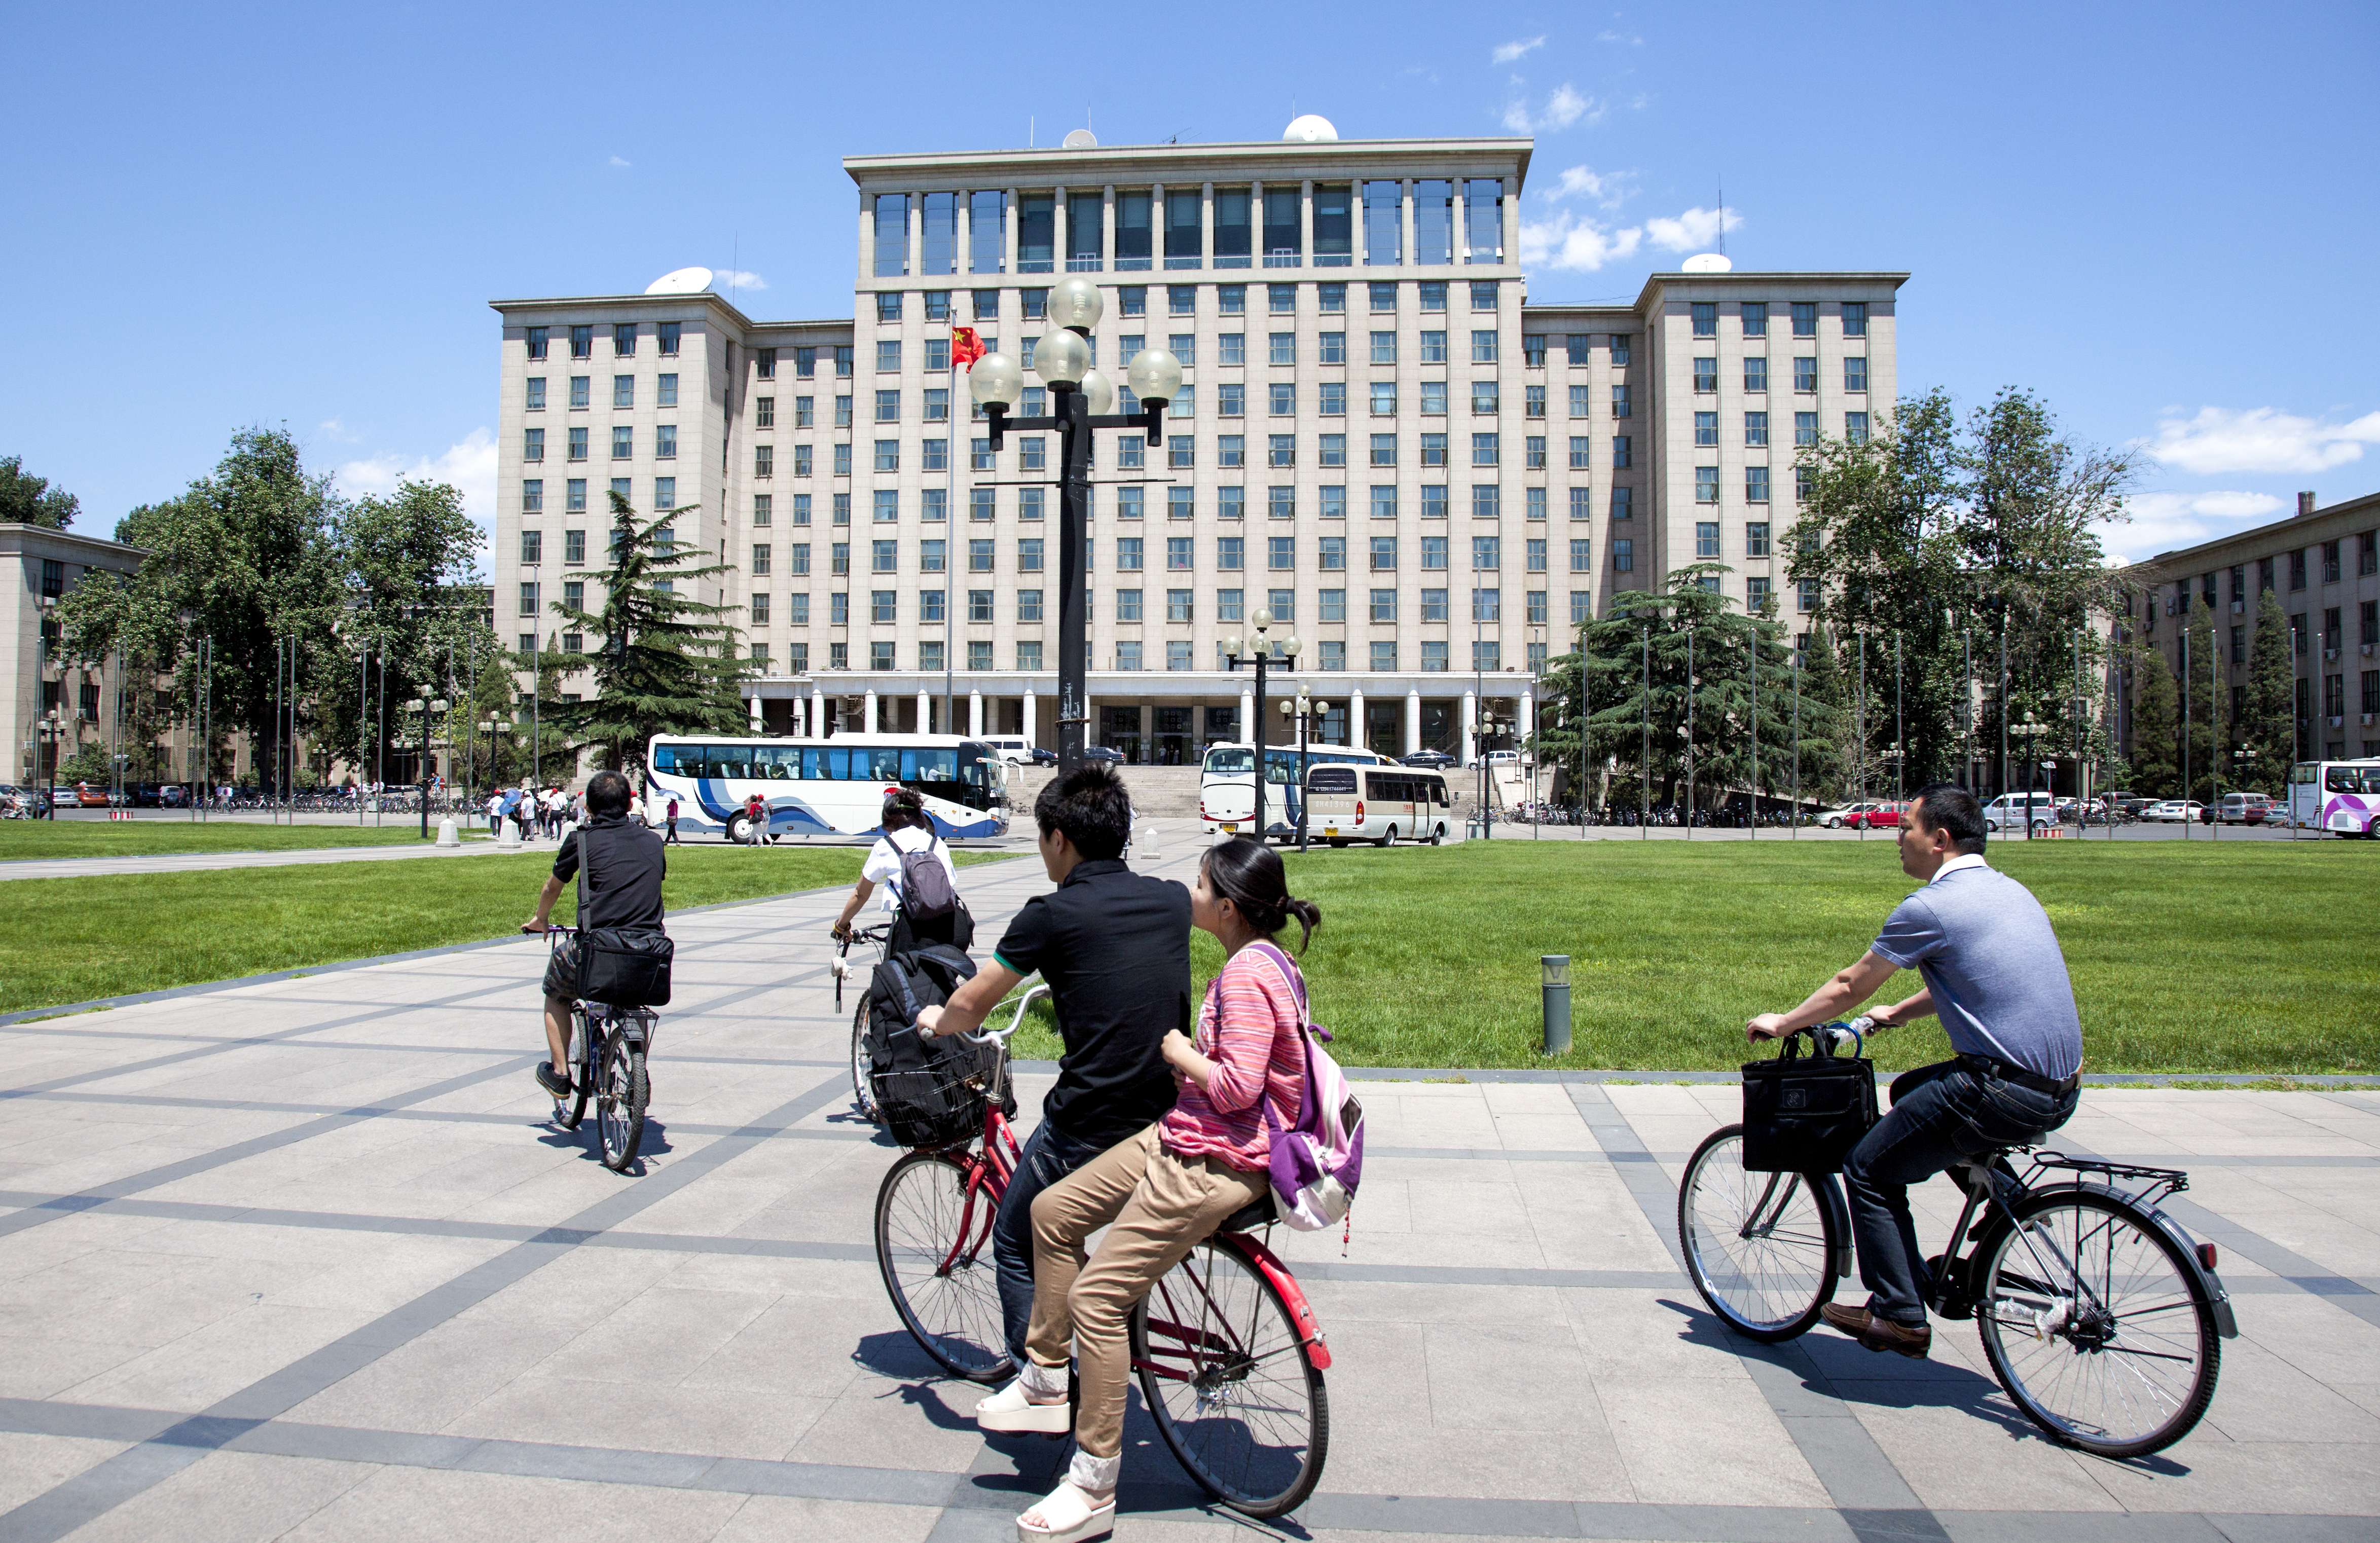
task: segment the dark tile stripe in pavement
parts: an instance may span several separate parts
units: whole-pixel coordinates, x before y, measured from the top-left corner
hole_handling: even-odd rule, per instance
[[[1725,1336],[1781,1425],[1862,1543],[1879,1543],[1885,1539],[1947,1539],[1948,1534],[1853,1412],[1834,1393],[1832,1383],[1803,1346],[1759,1344]],[[1615,1157],[1613,1168],[1682,1273],[1685,1265],[1676,1229],[1677,1191],[1600,1085],[1569,1084],[1571,1100],[1599,1147]]]
[[[627,1450],[322,1425],[275,1418],[256,1422],[195,1450],[727,1493],[945,1508],[929,1537],[1006,1541],[1014,1536],[1011,1516],[1049,1477],[1017,1475],[997,1455],[980,1458],[968,1473]],[[1335,1493],[1324,1490],[1296,1513],[1295,1528],[1482,1537],[1673,1540],[1677,1543],[1800,1543],[1855,1537],[1883,1519],[1816,1508],[1670,1504]],[[2335,1543],[2372,1537],[2369,1517],[2010,1511],[1937,1513],[1949,1537],[1966,1543]],[[177,1442],[187,1417],[163,1410],[0,1398],[0,1431],[139,1444]],[[1128,1519],[1204,1523],[1261,1536],[1280,1534],[1203,1504],[1204,1496],[1179,1482],[1128,1480],[1119,1511]]]
[[[613,1192],[558,1225],[521,1243],[155,1435],[0,1515],[0,1543],[52,1543],[166,1479],[208,1454],[415,1340],[566,1253],[679,1191],[754,1147],[774,1129],[795,1124],[841,1095],[841,1079],[831,1076],[733,1135],[722,1137]]]

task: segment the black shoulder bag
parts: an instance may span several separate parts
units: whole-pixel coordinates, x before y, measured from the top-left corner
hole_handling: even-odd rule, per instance
[[[1803,1035],[1788,1036],[1778,1057],[1742,1065],[1742,1168],[1754,1172],[1835,1172],[1878,1117],[1874,1066],[1861,1051],[1840,1056],[1820,1041],[1806,1057],[1799,1053]]]
[[[581,844],[578,876],[578,995],[583,999],[619,1007],[657,1007],[671,1001],[671,972],[674,942],[660,929],[592,929],[586,926],[589,873],[592,857],[591,829],[583,827],[578,833]]]

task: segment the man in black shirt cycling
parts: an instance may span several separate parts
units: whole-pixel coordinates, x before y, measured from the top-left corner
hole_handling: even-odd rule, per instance
[[[586,873],[578,929],[663,929],[665,858],[662,840],[640,821],[627,819],[633,793],[622,773],[605,770],[590,779],[584,796],[589,820],[564,840],[533,915],[522,930],[534,933],[549,930],[551,909],[584,863]],[[540,1086],[558,1098],[573,1091],[568,1060],[573,1006],[578,995],[578,939],[564,938],[553,948],[543,982],[545,1031],[552,1060],[535,1070]]]

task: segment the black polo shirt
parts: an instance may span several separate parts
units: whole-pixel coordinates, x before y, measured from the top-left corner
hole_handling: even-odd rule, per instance
[[[662,886],[666,872],[662,840],[641,823],[616,814],[596,816],[564,838],[552,869],[553,878],[569,885],[577,876],[583,854],[588,878],[577,925],[583,929],[661,929],[665,925]]]
[[[1164,1034],[1191,1027],[1190,896],[1180,882],[1135,873],[1120,859],[1081,861],[1055,890],[1026,903],[994,952],[1000,963],[1021,977],[1038,971],[1050,986],[1064,1051],[1056,1085],[1045,1099],[1044,1117],[1068,1136],[1105,1148],[1136,1134],[1172,1110],[1176,1085],[1159,1051]]]

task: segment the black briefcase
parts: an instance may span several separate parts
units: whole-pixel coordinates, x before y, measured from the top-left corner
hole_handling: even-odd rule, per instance
[[[1801,1054],[1805,1036],[1787,1037],[1779,1057],[1742,1065],[1742,1167],[1753,1172],[1835,1172],[1878,1117],[1874,1065],[1863,1053],[1838,1055],[1819,1047]]]
[[[581,999],[620,1007],[660,1007],[671,1001],[674,942],[661,929],[582,929],[587,906],[587,871],[590,857],[582,830],[578,880],[578,898],[582,929],[578,938],[578,995]]]

